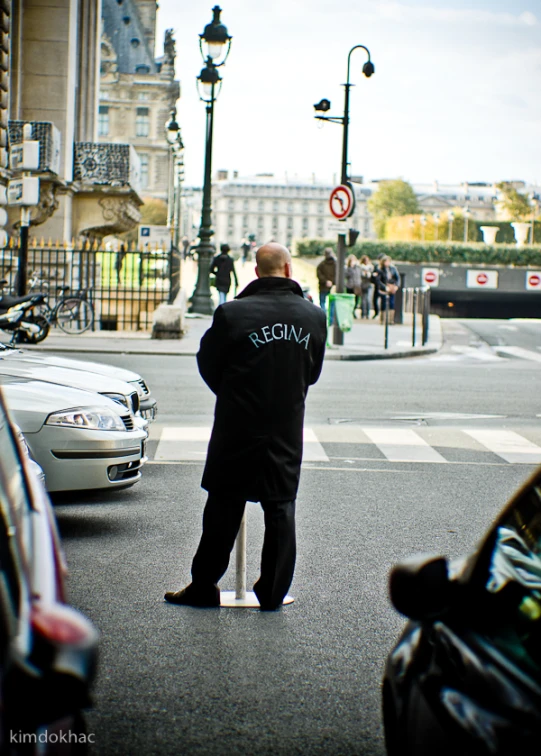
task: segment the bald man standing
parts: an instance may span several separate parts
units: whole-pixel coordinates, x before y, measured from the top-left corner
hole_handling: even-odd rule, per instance
[[[203,337],[197,357],[200,374],[216,396],[215,418],[202,483],[208,494],[203,519],[203,530],[199,546],[192,563],[192,583],[180,591],[165,593],[165,600],[171,603],[202,607],[215,607],[220,605],[219,581],[226,571],[247,501],[260,502],[264,512],[265,528],[260,577],[253,587],[262,610],[275,610],[281,605],[293,578],[296,554],[295,525],[295,503],[299,482],[302,456],[305,401],[309,386],[317,381],[322,368],[326,341],[326,321],[324,312],[305,299],[301,288],[292,278],[291,258],[288,249],[270,242],[259,249],[256,256],[256,280],[250,283],[234,300],[216,308],[212,325]]]

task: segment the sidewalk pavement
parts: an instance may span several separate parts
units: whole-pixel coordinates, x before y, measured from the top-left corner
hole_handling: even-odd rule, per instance
[[[177,340],[152,340],[148,332],[111,332],[103,331],[86,333],[79,336],[72,336],[55,332],[51,333],[44,342],[37,345],[25,345],[25,349],[60,353],[71,352],[94,354],[112,353],[175,356],[194,356],[198,351],[200,339],[211,323],[211,316],[187,316],[186,321],[188,331],[183,339]],[[420,346],[421,334],[420,322],[417,327],[417,347],[412,347],[412,325],[394,325],[389,327],[389,348],[384,350],[384,327],[374,321],[357,321],[349,333],[344,334],[344,345],[339,347],[328,345],[325,359],[334,360],[366,360],[400,358],[432,354],[439,350],[442,344],[442,335],[439,317],[430,315],[428,343],[424,347]]]
[[[25,345],[25,349],[60,353],[71,352],[94,354],[114,353],[183,356],[193,356],[197,353],[201,337],[211,324],[212,316],[187,315],[185,322],[187,330],[185,337],[178,340],[152,340],[149,332],[125,331],[121,332],[105,331],[88,332],[79,336],[67,335],[54,328],[46,340],[37,345]],[[375,320],[356,320],[350,333],[344,334],[344,346],[328,345],[325,359],[336,360],[368,360],[411,357],[435,353],[442,347],[442,333],[439,317],[430,315],[429,340],[424,347],[420,346],[421,336],[420,317],[417,324],[416,347],[412,347],[411,315],[409,315],[409,324],[389,326],[389,348],[384,350],[384,327]],[[313,264],[301,258],[293,258],[294,276],[300,283],[309,285],[315,301],[317,300],[317,281]],[[198,265],[190,260],[182,263],[181,279],[183,288],[190,294],[194,289]],[[248,262],[244,265],[237,261],[235,265],[239,282],[239,291],[256,277],[254,271],[255,261]]]

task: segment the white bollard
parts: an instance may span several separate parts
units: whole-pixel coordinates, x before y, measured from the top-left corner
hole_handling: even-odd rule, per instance
[[[246,539],[247,533],[246,512],[245,510],[236,540],[236,587],[235,591],[221,591],[221,597],[220,606],[226,608],[259,608],[259,602],[254,592],[248,591],[246,589],[247,580],[246,575]],[[283,605],[293,603],[294,599],[288,595],[283,600]]]
[[[242,519],[236,541],[236,593],[235,597],[237,601],[242,601],[246,600],[246,512],[245,512]]]

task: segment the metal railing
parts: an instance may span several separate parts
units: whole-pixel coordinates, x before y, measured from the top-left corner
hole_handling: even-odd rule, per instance
[[[180,271],[175,250],[153,249],[149,248],[141,249],[127,244],[118,249],[109,249],[92,242],[75,242],[63,245],[42,242],[30,243],[28,254],[28,273],[27,290],[48,292],[53,302],[61,287],[69,286],[68,293],[81,294],[92,304],[95,315],[94,330],[148,330],[152,328],[153,313],[159,304],[170,301],[170,297],[178,292]],[[15,293],[17,289],[17,273],[18,249],[15,244],[0,251],[0,278],[8,281],[3,293]]]
[[[407,288],[403,289],[403,312],[412,314],[412,347],[416,347],[418,322],[420,322],[421,328],[421,345],[425,346],[428,340],[429,332],[430,298],[430,287],[420,287],[418,288]]]

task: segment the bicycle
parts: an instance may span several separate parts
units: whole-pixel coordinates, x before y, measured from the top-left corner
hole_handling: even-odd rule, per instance
[[[42,291],[44,298],[43,303],[34,309],[34,315],[35,319],[45,318],[50,325],[56,325],[66,334],[78,335],[83,333],[92,327],[95,318],[93,306],[86,298],[86,293],[80,292],[70,295],[66,294],[71,288],[67,285],[58,285],[57,290],[60,295],[52,306],[49,300],[51,295],[46,291]],[[35,271],[29,281],[29,291],[39,288],[47,290],[49,286],[48,282],[43,280]]]

